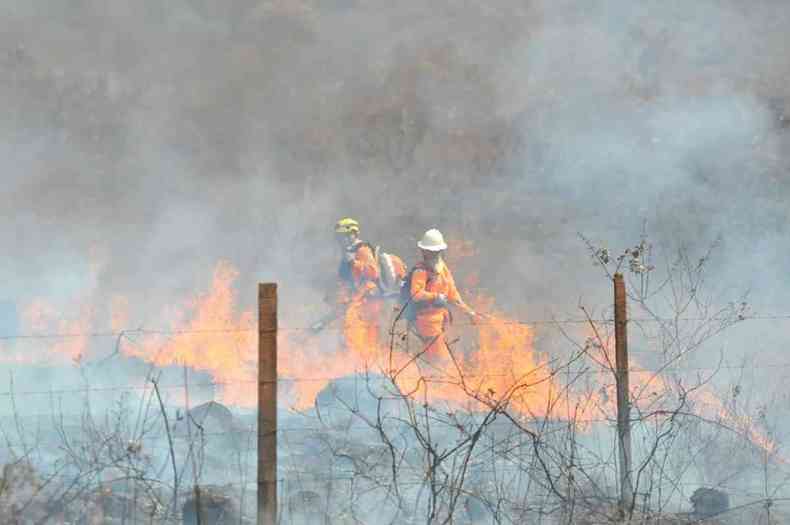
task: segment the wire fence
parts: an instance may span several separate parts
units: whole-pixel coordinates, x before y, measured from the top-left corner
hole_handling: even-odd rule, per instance
[[[233,424],[192,420],[183,399],[197,400],[188,406],[193,410],[224,389],[246,386],[252,390],[261,381],[242,377],[237,380],[151,381],[149,376],[136,384],[91,385],[88,379],[78,387],[47,387],[24,384],[0,391],[0,398],[15,401],[15,410],[0,427],[0,440],[7,448],[5,460],[23,456],[37,462],[45,479],[59,480],[66,486],[82,475],[92,487],[103,485],[107,476],[79,470],[80,461],[98,461],[93,467],[116,471],[123,466],[139,483],[144,478],[137,470],[143,454],[159,455],[158,470],[162,487],[179,483],[173,480],[220,486],[238,496],[256,488],[255,467],[258,434],[256,425],[234,411]],[[340,423],[327,421],[311,406],[294,414],[276,430],[281,461],[276,480],[288,500],[300,494],[336,491],[343,503],[322,504],[323,511],[339,517],[373,493],[391,505],[394,482],[390,473],[381,470],[382,461],[393,448],[385,443],[361,443],[354,432],[359,430],[380,431],[368,418],[374,417],[346,400],[339,406],[345,411]],[[510,433],[498,434],[497,441],[471,463],[476,472],[484,472],[494,464],[498,472],[493,479],[503,484],[503,476],[530,479],[536,475],[534,441],[517,427],[510,427]],[[62,397],[96,394],[109,402],[115,393],[139,393],[138,414],[131,411],[123,417],[140,420],[130,427],[112,427],[118,421],[107,419],[110,408],[101,405],[106,412],[100,415],[89,405],[70,413],[52,404],[49,412],[31,413],[32,399],[37,396]],[[167,337],[258,333],[258,328],[227,328],[188,330],[159,330],[134,328],[93,332],[62,332],[0,335],[0,340],[12,342],[82,338],[94,339],[157,336]],[[702,372],[787,369],[790,363],[724,363],[706,366],[675,362],[654,370],[632,365],[629,370],[634,376]],[[770,483],[744,486],[724,481],[713,485],[747,501],[741,505],[778,504],[781,500],[776,494],[790,481],[790,474],[784,473]],[[301,384],[365,385],[365,377],[377,375],[364,366],[345,376],[318,370],[312,375],[278,378],[277,383],[286,388]],[[560,361],[557,371],[548,363],[535,365],[549,371],[549,379],[558,383],[555,402],[572,397],[558,381],[565,374],[574,378],[607,375],[611,384],[612,372],[587,361],[584,368],[569,369]],[[613,324],[613,319],[549,319],[464,323],[456,326],[516,326]],[[565,407],[526,417],[537,428],[555,423],[566,425],[560,429],[544,427],[543,438],[550,442],[552,433],[567,432],[567,425],[574,420]],[[400,490],[425,486],[425,465],[410,459],[399,462]],[[224,473],[212,481],[205,458],[197,460],[199,454],[215,456],[225,452],[225,464],[236,462],[233,479]],[[441,383],[455,387],[470,401],[475,401],[459,380],[437,372],[434,368],[423,369],[420,379],[424,384]],[[463,435],[463,427],[448,414],[426,414],[424,419],[436,428],[456,426],[454,432]],[[577,417],[580,427],[572,432],[585,433],[583,425],[606,424],[610,429],[616,420],[614,415],[603,417],[600,413]],[[462,380],[519,379],[512,373],[485,373],[463,372]],[[711,318],[668,318],[630,319],[634,322],[657,322],[730,321],[733,317]],[[43,464],[57,454],[73,462],[70,472],[52,472],[59,467]],[[746,316],[738,321],[790,321],[790,315]],[[672,480],[673,490],[686,495],[701,484]],[[616,461],[613,455],[602,457],[594,468],[615,469]],[[312,327],[279,326],[284,335],[301,332],[313,333]],[[153,399],[160,394],[174,395],[160,411]],[[514,463],[510,451],[514,448],[524,455]],[[31,419],[49,420],[50,426],[35,424]],[[168,472],[168,448],[175,472]],[[203,469],[203,474],[189,474],[189,468]],[[416,414],[423,404],[415,397]],[[575,400],[577,409],[583,402],[582,396]],[[85,449],[86,442],[96,449],[92,452]],[[604,449],[612,443],[596,444]],[[335,333],[343,328],[329,327]],[[779,454],[771,451],[773,461]]]
[[[193,329],[164,329],[130,328],[115,330],[88,332],[54,332],[46,333],[6,334],[0,335],[0,340],[35,339],[87,338],[115,338],[133,335],[157,335],[166,336],[246,333],[253,334],[258,332],[258,328],[253,327],[245,328],[233,328]],[[473,321],[455,321],[453,326],[506,326],[511,325],[528,327],[533,326],[546,325],[611,324],[615,322],[613,318],[560,318],[556,319],[526,319],[522,320],[500,319],[493,321],[484,319]],[[790,314],[766,314],[762,315],[692,317],[681,316],[677,317],[637,317],[629,318],[629,322],[640,323],[671,323],[731,321],[736,317],[739,322],[752,321],[781,321],[790,320]],[[314,326],[284,325],[278,325],[278,331],[283,333],[294,332],[315,332]],[[343,329],[329,326],[321,329],[321,331],[338,331]]]

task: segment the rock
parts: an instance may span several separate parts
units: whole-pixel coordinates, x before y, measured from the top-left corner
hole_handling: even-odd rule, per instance
[[[224,492],[220,487],[200,487],[200,506],[201,510],[200,525],[225,525],[238,524],[240,520],[239,515],[239,506],[235,499]],[[182,506],[182,521],[184,525],[198,525],[197,514],[196,496],[193,492]]]
[[[693,494],[690,499],[693,506],[693,516],[697,519],[702,519],[712,517],[726,512],[729,508],[729,498],[727,494],[717,489],[705,488],[699,488]]]
[[[189,429],[195,436],[201,429],[207,434],[212,434],[229,430],[236,428],[238,425],[233,415],[229,409],[223,405],[214,401],[210,401],[192,408],[187,414],[180,413],[180,416],[173,425],[174,432],[181,434],[186,434]],[[191,428],[187,429],[187,424],[191,424]]]
[[[376,424],[379,408],[379,399],[381,399],[381,419],[385,430],[397,424],[398,420],[405,419],[406,407],[396,387],[384,376],[371,374],[367,376],[359,374],[340,378],[329,383],[316,397],[315,408],[319,418],[326,427],[334,431],[370,433],[377,435],[369,423]]]

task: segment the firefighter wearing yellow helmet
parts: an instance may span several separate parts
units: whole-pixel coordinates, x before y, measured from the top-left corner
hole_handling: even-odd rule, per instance
[[[358,221],[352,218],[344,218],[339,220],[338,220],[335,226],[335,232],[344,234],[347,233],[354,233],[358,234],[360,230]]]
[[[337,307],[346,310],[338,313],[343,321],[343,338],[346,348],[359,356],[372,355],[377,350],[379,343],[383,301],[377,292],[380,275],[379,265],[373,247],[360,239],[360,226],[358,220],[347,217],[337,221],[335,225],[335,235],[341,254],[341,258],[338,270],[338,280]]]

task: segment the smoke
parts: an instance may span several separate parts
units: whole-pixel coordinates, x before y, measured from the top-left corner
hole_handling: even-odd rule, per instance
[[[787,241],[790,153],[790,63],[786,59],[790,7],[781,1],[601,2],[540,0],[487,3],[277,0],[222,2],[208,0],[36,2],[10,1],[0,6],[0,168],[2,172],[0,243],[6,250],[0,262],[0,326],[12,333],[25,305],[42,296],[59,305],[93,304],[95,327],[110,326],[112,297],[127,296],[129,326],[161,326],[164,308],[205,287],[218,260],[229,259],[240,271],[241,307],[253,306],[256,281],[278,280],[286,318],[291,305],[319,303],[337,265],[330,227],[341,215],[360,218],[365,236],[414,263],[416,239],[430,226],[473,242],[479,255],[459,263],[458,274],[480,273],[480,286],[489,289],[507,311],[527,317],[574,314],[578,300],[605,305],[612,294],[576,233],[620,250],[637,241],[646,220],[652,240],[666,252],[684,244],[700,252],[717,237],[722,239],[713,272],[726,297],[748,288],[758,311],[788,312]],[[733,341],[752,341],[758,331],[768,356],[778,339],[755,326]],[[735,357],[750,348],[729,344]]]
[[[519,243],[549,259],[575,256],[577,230],[616,242],[632,239],[645,218],[668,239],[706,239],[722,233],[735,243],[778,228],[784,212],[776,187],[786,139],[776,107],[783,108],[786,65],[781,56],[783,7],[765,1],[743,14],[735,3],[674,4],[607,2],[590,7],[568,2],[475,6],[400,4],[396,7],[371,3],[243,2],[226,7],[207,2],[122,4],[83,2],[64,10],[8,6],[4,24],[3,98],[11,116],[4,125],[6,239],[19,263],[6,270],[32,283],[43,275],[62,272],[61,257],[80,257],[96,244],[109,256],[102,281],[131,288],[189,287],[220,257],[231,257],[247,272],[291,273],[301,281],[330,266],[325,237],[335,216],[359,215],[370,235],[411,257],[414,238],[432,224],[466,234],[486,252],[524,253]],[[509,257],[493,257],[492,264],[522,267]],[[283,258],[295,248],[300,258]]]

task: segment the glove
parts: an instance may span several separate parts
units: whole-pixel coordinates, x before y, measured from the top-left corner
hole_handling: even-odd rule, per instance
[[[439,294],[433,302],[433,305],[439,307],[446,307],[448,304],[448,300],[446,295],[444,294]]]
[[[355,261],[357,255],[353,252],[347,251],[344,256],[344,258],[347,263],[351,263]]]

